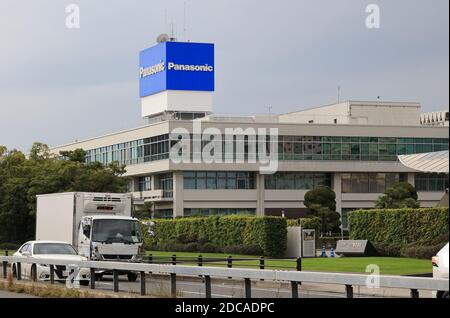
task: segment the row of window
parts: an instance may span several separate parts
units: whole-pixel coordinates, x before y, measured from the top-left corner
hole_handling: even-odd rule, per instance
[[[338,137],[316,136],[279,136],[275,146],[278,151],[278,160],[341,160],[374,161],[396,161],[398,155],[448,150],[448,139],[442,138],[401,138],[393,137],[389,138],[375,137]],[[170,147],[178,142],[178,138],[165,134],[152,137],[95,149],[87,150],[86,161],[89,164],[96,161],[106,164],[116,161],[122,164],[131,165],[152,161],[168,159]],[[235,139],[232,143],[232,153],[226,153],[225,140],[222,138],[222,159],[228,158],[236,160],[238,153],[247,161],[250,148],[247,137],[240,141]],[[265,153],[270,153],[271,145],[268,137],[267,139]],[[203,146],[210,142],[195,136]],[[191,140],[191,153],[193,150],[193,140]],[[258,153],[258,144],[256,144],[256,153]]]
[[[256,215],[256,209],[246,208],[192,208],[188,209],[184,209],[184,217],[203,216],[215,216],[234,215]]]
[[[184,172],[184,188],[187,189],[255,189],[255,173],[251,172],[196,172],[193,171],[189,172]]]
[[[255,173],[251,172],[202,172],[188,171],[184,173],[184,189],[256,189]],[[342,193],[383,193],[396,182],[407,182],[407,175],[404,173],[374,173],[356,172],[354,173],[343,173],[341,177],[342,181]],[[321,185],[332,187],[331,173],[295,172],[278,172],[274,174],[265,176],[265,189],[270,190],[309,190]],[[417,191],[443,191],[449,187],[449,182],[447,174],[415,173],[415,187]],[[170,173],[158,175],[159,189],[164,190],[164,197],[173,197],[173,175]],[[151,176],[143,176],[138,178],[138,191],[147,191],[151,190]]]
[[[265,176],[265,189],[272,190],[307,190],[312,189],[320,185],[328,186],[331,187],[331,173],[321,173],[299,172],[279,172],[272,175]]]
[[[444,191],[449,188],[449,180],[447,174],[425,173],[417,173],[415,176],[415,187],[417,191]]]
[[[173,197],[173,174],[171,173],[165,173],[167,174],[162,174],[155,176],[159,186],[158,189],[164,190],[163,191],[163,197],[165,198],[169,198]],[[151,182],[152,180],[152,176],[141,176],[143,177],[138,177],[138,191],[142,192],[144,191],[148,191],[152,190]]]
[[[159,209],[154,212],[154,218],[159,219],[172,219],[173,217],[173,209]]]
[[[383,193],[390,187],[395,183],[401,181],[406,181],[407,177],[406,174],[392,173],[344,173],[341,178],[342,182],[342,193]]]

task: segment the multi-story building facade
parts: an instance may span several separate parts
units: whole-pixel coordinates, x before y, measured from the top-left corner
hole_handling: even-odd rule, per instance
[[[202,93],[176,90],[166,87],[160,92],[142,95],[143,116],[148,118],[148,125],[53,148],[54,153],[81,148],[87,151],[86,163],[99,162],[106,164],[116,161],[126,165],[126,176],[132,178],[128,190],[133,193],[137,203],[153,202],[155,216],[170,218],[199,215],[251,214],[259,216],[268,215],[283,215],[289,218],[296,218],[305,215],[304,194],[318,185],[329,185],[336,193],[337,210],[342,216],[343,227],[346,228],[346,213],[353,209],[373,207],[376,199],[392,184],[399,181],[406,181],[416,186],[422,207],[433,206],[439,202],[448,187],[447,175],[420,173],[404,166],[398,160],[397,155],[448,150],[449,128],[421,125],[420,104],[403,102],[366,102],[350,101],[282,115],[260,115],[240,117],[217,116],[212,114],[210,88],[204,89]],[[262,168],[265,164],[260,160],[253,160],[251,131],[258,132],[277,132],[256,148],[266,145],[265,154],[271,154],[276,163],[275,173],[267,173]],[[210,162],[193,160],[197,152],[201,152],[212,143],[225,146],[220,150],[210,150],[217,160]],[[164,72],[164,58],[158,58],[146,65],[141,64],[141,74]],[[172,149],[183,139],[180,130],[189,137],[185,145],[190,146],[180,151],[188,160],[181,162],[174,161]],[[229,130],[233,131],[232,140],[226,137]],[[167,65],[175,65],[167,56]],[[206,72],[210,66],[201,62]],[[194,144],[201,144],[201,149],[196,148]],[[148,68],[153,63],[159,67]],[[183,108],[184,100],[188,105]]]
[[[97,161],[106,164],[116,161],[127,166],[126,176],[131,177],[130,191],[134,193],[135,198],[154,202],[155,210],[160,217],[179,217],[199,214],[204,215],[244,213],[259,215],[284,215],[288,217],[298,217],[306,210],[303,201],[306,192],[318,185],[329,185],[336,193],[337,209],[343,216],[344,226],[346,212],[353,209],[373,207],[377,197],[396,181],[406,181],[416,186],[422,206],[432,206],[438,203],[448,186],[447,175],[434,175],[418,173],[402,165],[396,155],[448,150],[448,129],[443,127],[421,126],[418,114],[416,126],[411,123],[394,125],[390,112],[397,112],[399,107],[409,116],[411,111],[418,106],[399,103],[364,102],[364,107],[370,111],[382,105],[390,124],[364,124],[297,123],[294,116],[217,117],[210,115],[200,119],[203,131],[208,128],[215,128],[225,133],[225,129],[277,128],[278,170],[273,174],[260,173],[261,164],[246,160],[242,163],[175,163],[170,158],[170,149],[178,140],[170,140],[175,129],[183,128],[192,133],[195,120],[166,120],[129,130],[54,148],[54,152],[81,148],[87,151],[86,163]],[[362,104],[357,101],[350,104]]]

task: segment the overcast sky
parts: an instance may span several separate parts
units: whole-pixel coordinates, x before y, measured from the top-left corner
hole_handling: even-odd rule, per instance
[[[26,151],[34,141],[41,141],[53,146],[141,125],[138,79],[138,52],[153,45],[159,33],[169,33],[173,21],[175,36],[181,40],[215,43],[216,74],[215,113],[266,113],[270,104],[273,112],[282,113],[335,102],[337,98],[337,86],[341,85],[341,99],[374,100],[417,101],[421,103],[424,111],[448,109],[449,91],[449,0],[370,0],[213,0],[71,0],[0,0],[0,144]],[[366,29],[366,6],[371,3],[380,5],[380,29]],[[80,29],[66,29],[66,5],[77,3],[80,9]],[[184,19],[184,2],[186,7],[186,19]]]

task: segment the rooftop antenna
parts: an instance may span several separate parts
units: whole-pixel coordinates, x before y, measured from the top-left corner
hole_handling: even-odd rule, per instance
[[[338,103],[340,103],[340,93],[341,87],[339,86],[337,87],[338,99]]]
[[[267,107],[268,109],[269,114],[271,114],[272,106],[268,105],[270,106]]]
[[[183,20],[183,40],[186,41],[186,1],[184,1]]]

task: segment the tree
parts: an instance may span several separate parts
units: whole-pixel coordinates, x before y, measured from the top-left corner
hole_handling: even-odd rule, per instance
[[[322,228],[321,229],[322,233],[335,232],[339,231],[340,221],[340,215],[336,211],[336,202],[335,200],[336,196],[334,192],[330,187],[324,186],[319,186],[309,191],[305,194],[304,203],[308,210],[308,214],[316,216],[320,218],[322,222],[321,223]]]
[[[419,208],[420,206],[416,189],[410,184],[406,182],[398,182],[391,187],[386,190],[383,195],[378,198],[375,203],[375,208],[390,208],[394,209],[401,208]]]
[[[134,217],[140,219],[147,219],[151,218],[151,214],[153,209],[153,203],[151,202],[145,202],[142,206],[137,209],[135,209],[134,213]]]
[[[50,150],[48,146],[46,144],[38,142],[34,142],[30,150],[29,158],[35,161],[47,159],[50,157]]]
[[[76,191],[85,192],[112,192],[122,193],[127,191],[128,179],[122,176],[126,171],[124,166],[116,163],[105,166],[99,163],[85,165],[84,150],[79,149],[66,153],[65,160],[60,160],[55,156],[51,154],[47,145],[40,143],[35,143],[32,148],[28,160],[22,152],[15,150],[8,151],[6,147],[0,146],[0,242],[22,243],[34,238],[35,229],[36,195],[41,194]]]
[[[84,163],[85,161],[86,155],[86,151],[82,149],[76,149],[72,151],[60,151],[60,155],[65,158],[71,161],[79,162]]]

